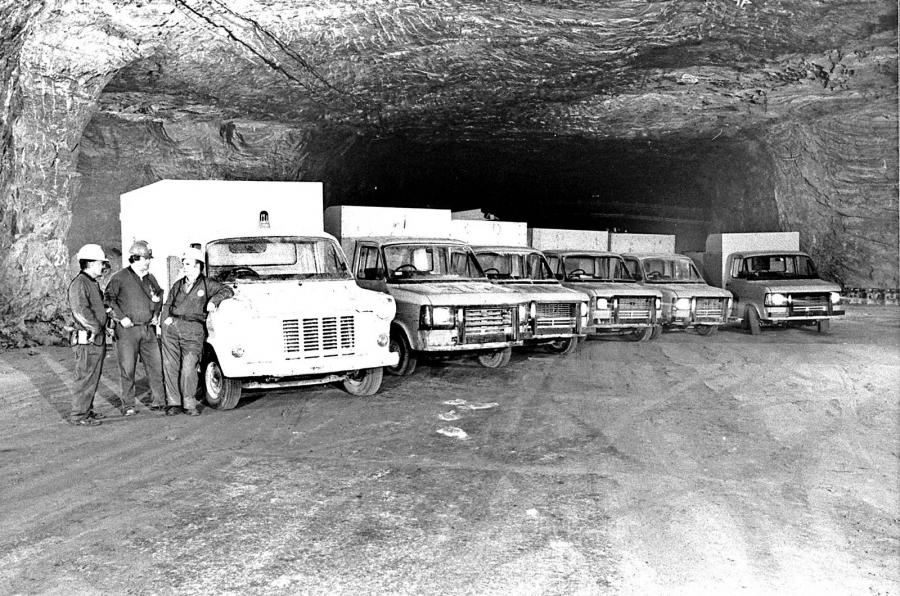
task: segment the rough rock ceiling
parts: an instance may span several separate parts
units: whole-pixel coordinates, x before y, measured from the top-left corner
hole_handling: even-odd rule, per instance
[[[822,260],[833,277],[852,283],[897,284],[897,5],[892,1],[726,0],[500,2],[216,0],[12,0],[0,5],[0,97],[4,97],[0,188],[0,315],[22,320],[55,318],[68,271],[70,249],[101,234],[107,246],[118,241],[115,216],[117,194],[163,177],[199,177],[325,180],[329,202],[483,207],[540,225],[626,226],[679,233],[694,241],[710,230],[801,229],[804,246]]]

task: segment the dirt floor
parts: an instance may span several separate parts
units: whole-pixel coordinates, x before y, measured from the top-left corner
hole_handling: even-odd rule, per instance
[[[900,307],[853,307],[826,337],[805,329],[772,330],[754,338],[733,328],[708,338],[685,332],[666,333],[658,342],[589,341],[572,357],[520,350],[506,369],[486,370],[469,360],[425,364],[408,379],[387,378],[382,393],[372,398],[354,398],[333,387],[251,394],[232,412],[205,411],[200,418],[160,416],[145,409],[127,420],[119,415],[115,356],[108,356],[96,408],[110,416],[101,427],[77,429],[65,423],[73,361],[65,347],[0,353],[0,593],[211,594],[701,594],[742,593],[899,595],[900,581]]]

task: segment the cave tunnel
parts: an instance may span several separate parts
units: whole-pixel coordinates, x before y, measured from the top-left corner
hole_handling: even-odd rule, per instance
[[[118,195],[162,179],[322,180],[326,203],[484,210],[503,220],[527,222],[530,226],[675,234],[677,251],[701,250],[707,233],[799,230],[802,248],[815,256],[824,275],[847,286],[898,286],[897,6],[892,2],[849,2],[817,7],[800,1],[774,4],[682,2],[462,6],[442,3],[341,6],[248,3],[241,11],[199,0],[180,0],[171,6],[148,4],[110,13],[74,5],[53,12],[32,1],[2,16],[6,61],[0,64],[5,98],[0,179],[0,310],[15,321],[52,320],[61,314],[60,292],[78,246],[95,241],[119,255]]]

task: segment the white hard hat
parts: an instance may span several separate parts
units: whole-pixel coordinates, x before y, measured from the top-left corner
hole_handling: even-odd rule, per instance
[[[195,260],[201,263],[205,261],[203,253],[199,249],[195,248],[187,248],[182,255],[182,259],[190,259]]]
[[[101,246],[97,244],[87,244],[82,246],[76,255],[77,260],[98,261],[102,261],[109,262]]]

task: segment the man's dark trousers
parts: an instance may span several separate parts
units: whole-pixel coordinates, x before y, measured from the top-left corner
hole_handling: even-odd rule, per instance
[[[136,395],[135,380],[138,355],[144,364],[145,371],[153,398],[152,405],[161,407],[165,405],[165,388],[163,379],[160,349],[154,327],[148,324],[136,324],[126,329],[120,323],[116,325],[116,346],[121,384],[121,397],[124,408],[133,407],[136,403]]]
[[[90,344],[86,345],[77,345],[73,348],[75,355],[75,377],[70,416],[72,421],[77,421],[86,418],[92,409],[94,397],[100,381],[103,363],[106,353],[106,345],[99,345]]]
[[[171,324],[163,327],[162,338],[162,348],[168,406],[180,406],[188,410],[196,409],[198,404],[195,396],[198,390],[199,376],[199,369],[206,333],[203,323],[175,318]]]

